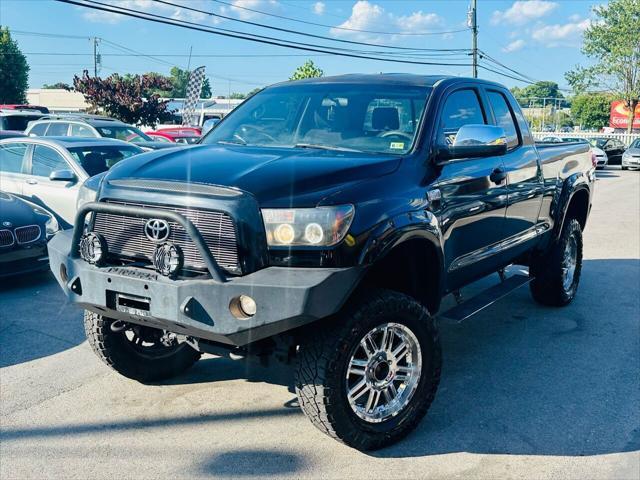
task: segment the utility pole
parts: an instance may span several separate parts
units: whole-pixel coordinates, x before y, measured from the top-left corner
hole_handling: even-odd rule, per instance
[[[478,33],[477,20],[477,0],[471,0],[471,5],[468,12],[468,25],[472,31],[472,60],[473,58],[472,74],[473,78],[478,78],[478,56],[477,37]]]
[[[100,56],[98,52],[98,37],[93,37],[93,47],[94,69],[94,77],[98,77],[98,66],[100,62]]]

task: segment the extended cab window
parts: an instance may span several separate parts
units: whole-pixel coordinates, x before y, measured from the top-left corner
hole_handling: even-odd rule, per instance
[[[485,118],[476,91],[471,89],[467,89],[454,92],[448,96],[445,102],[440,119],[439,132],[439,143],[452,144],[458,131],[463,125],[476,124],[485,124]]]
[[[70,168],[64,158],[57,152],[51,148],[39,145],[36,145],[32,155],[32,175],[36,176],[47,177],[54,171]]]
[[[4,144],[0,146],[0,172],[9,173],[21,173],[22,171],[23,160],[27,149],[27,144],[10,143],[8,144]]]
[[[508,149],[516,148],[519,144],[519,139],[514,117],[509,107],[506,99],[502,93],[495,91],[488,91],[487,95],[496,120],[497,125],[504,129],[506,136]]]

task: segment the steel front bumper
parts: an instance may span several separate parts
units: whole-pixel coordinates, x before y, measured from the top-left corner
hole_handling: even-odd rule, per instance
[[[73,232],[65,231],[57,234],[48,244],[51,269],[70,301],[81,307],[113,318],[164,329],[176,333],[239,346],[280,333],[331,315],[339,310],[357,283],[363,270],[358,267],[341,269],[268,267],[243,277],[230,278],[225,283],[212,280],[173,280],[146,269],[127,267],[95,267],[80,259],[70,256]],[[233,316],[229,308],[231,301],[240,295],[249,295],[257,304],[257,314],[247,319],[239,319]],[[118,310],[117,301],[118,294],[148,299],[148,309],[135,314]]]

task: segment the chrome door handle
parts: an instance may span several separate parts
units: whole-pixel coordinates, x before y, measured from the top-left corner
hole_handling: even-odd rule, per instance
[[[27,184],[34,185],[38,184],[38,181],[34,179],[30,178],[31,179],[27,179],[26,182]]]

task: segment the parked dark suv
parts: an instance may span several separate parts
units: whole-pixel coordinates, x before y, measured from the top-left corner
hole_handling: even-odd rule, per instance
[[[340,76],[285,83],[266,88],[241,104],[205,137],[201,146],[142,154],[85,183],[84,203],[78,213],[74,231],[58,233],[49,246],[52,269],[69,300],[86,310],[85,327],[89,342],[102,361],[123,375],[148,383],[180,374],[206,352],[242,357],[250,354],[297,362],[295,387],[302,410],[319,430],[357,449],[376,449],[400,439],[415,427],[428,410],[439,384],[442,357],[436,319],[442,297],[488,274],[501,272],[501,284],[441,314],[461,321],[513,289],[528,283],[535,300],[545,305],[567,306],[577,293],[582,263],[582,233],[589,213],[595,176],[589,144],[565,143],[536,146],[517,103],[505,86],[476,79],[388,74]],[[529,275],[504,276],[504,268],[511,264],[529,266]]]

